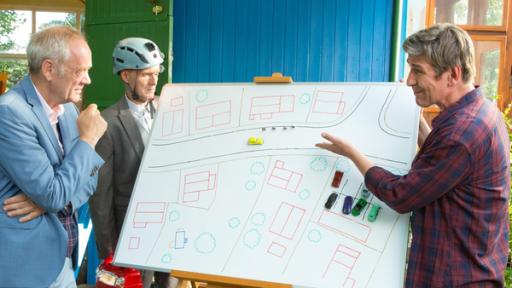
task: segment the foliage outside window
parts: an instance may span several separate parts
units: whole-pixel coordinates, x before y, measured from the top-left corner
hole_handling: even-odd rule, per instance
[[[459,25],[501,26],[503,22],[504,0],[480,0],[476,1],[472,0],[436,0],[436,12],[435,23],[448,22]]]
[[[505,287],[512,287],[512,261],[511,257],[512,247],[512,237],[509,237],[509,251],[507,267],[505,271]],[[510,116],[512,111],[512,106],[508,104],[508,107],[502,112],[507,127],[510,141],[512,142],[512,117]],[[512,224],[512,202],[509,202],[509,220]],[[512,147],[510,147],[510,157],[512,160]],[[512,199],[512,186],[510,192],[510,196]],[[512,177],[512,162],[511,164],[511,179]]]
[[[489,41],[475,40],[474,38],[475,55],[477,69],[475,82],[482,86],[482,88],[486,97],[492,100],[496,100],[499,94],[498,90],[500,73],[499,69],[500,65],[500,42],[494,41]]]

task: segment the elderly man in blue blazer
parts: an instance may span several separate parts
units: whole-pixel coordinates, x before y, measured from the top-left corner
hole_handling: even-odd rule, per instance
[[[76,211],[95,192],[98,171],[104,160],[95,152],[95,145],[108,126],[93,103],[80,114],[73,103],[80,101],[82,90],[90,81],[88,73],[92,63],[91,52],[83,36],[73,29],[64,27],[53,27],[34,34],[27,48],[27,52],[30,74],[0,98],[0,202],[3,206],[0,210],[0,287],[76,287],[71,263],[76,264],[76,246],[78,237]]]

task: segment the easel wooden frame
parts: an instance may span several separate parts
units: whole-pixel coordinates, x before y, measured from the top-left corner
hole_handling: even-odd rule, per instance
[[[179,280],[178,284],[178,288],[187,288],[191,286],[193,288],[205,287],[210,288],[290,288],[293,286],[289,284],[283,284],[271,282],[247,279],[230,277],[223,276],[190,272],[174,270],[171,271],[171,275]],[[206,282],[206,286],[202,285]]]

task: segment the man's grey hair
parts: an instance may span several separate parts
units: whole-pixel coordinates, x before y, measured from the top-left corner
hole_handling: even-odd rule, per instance
[[[62,63],[63,65],[70,57],[69,44],[73,39],[86,39],[76,29],[66,26],[54,26],[35,33],[31,36],[27,49],[27,54],[29,70],[31,74],[38,73],[40,72],[43,61],[49,59],[59,64],[57,68],[60,76],[64,74]]]
[[[409,36],[402,45],[405,52],[412,56],[417,56],[424,57],[427,63],[431,65],[436,73],[436,77],[440,77],[441,74],[453,67],[460,66],[462,71],[462,77],[465,84],[469,83],[473,81],[475,76],[475,60],[473,43],[469,35],[463,30],[455,25],[446,23],[441,23],[415,33]]]

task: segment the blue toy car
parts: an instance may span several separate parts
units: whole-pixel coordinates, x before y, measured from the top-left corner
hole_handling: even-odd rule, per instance
[[[353,202],[353,197],[351,196],[346,196],[344,200],[343,206],[342,209],[342,213],[346,215],[349,215],[351,213]]]

